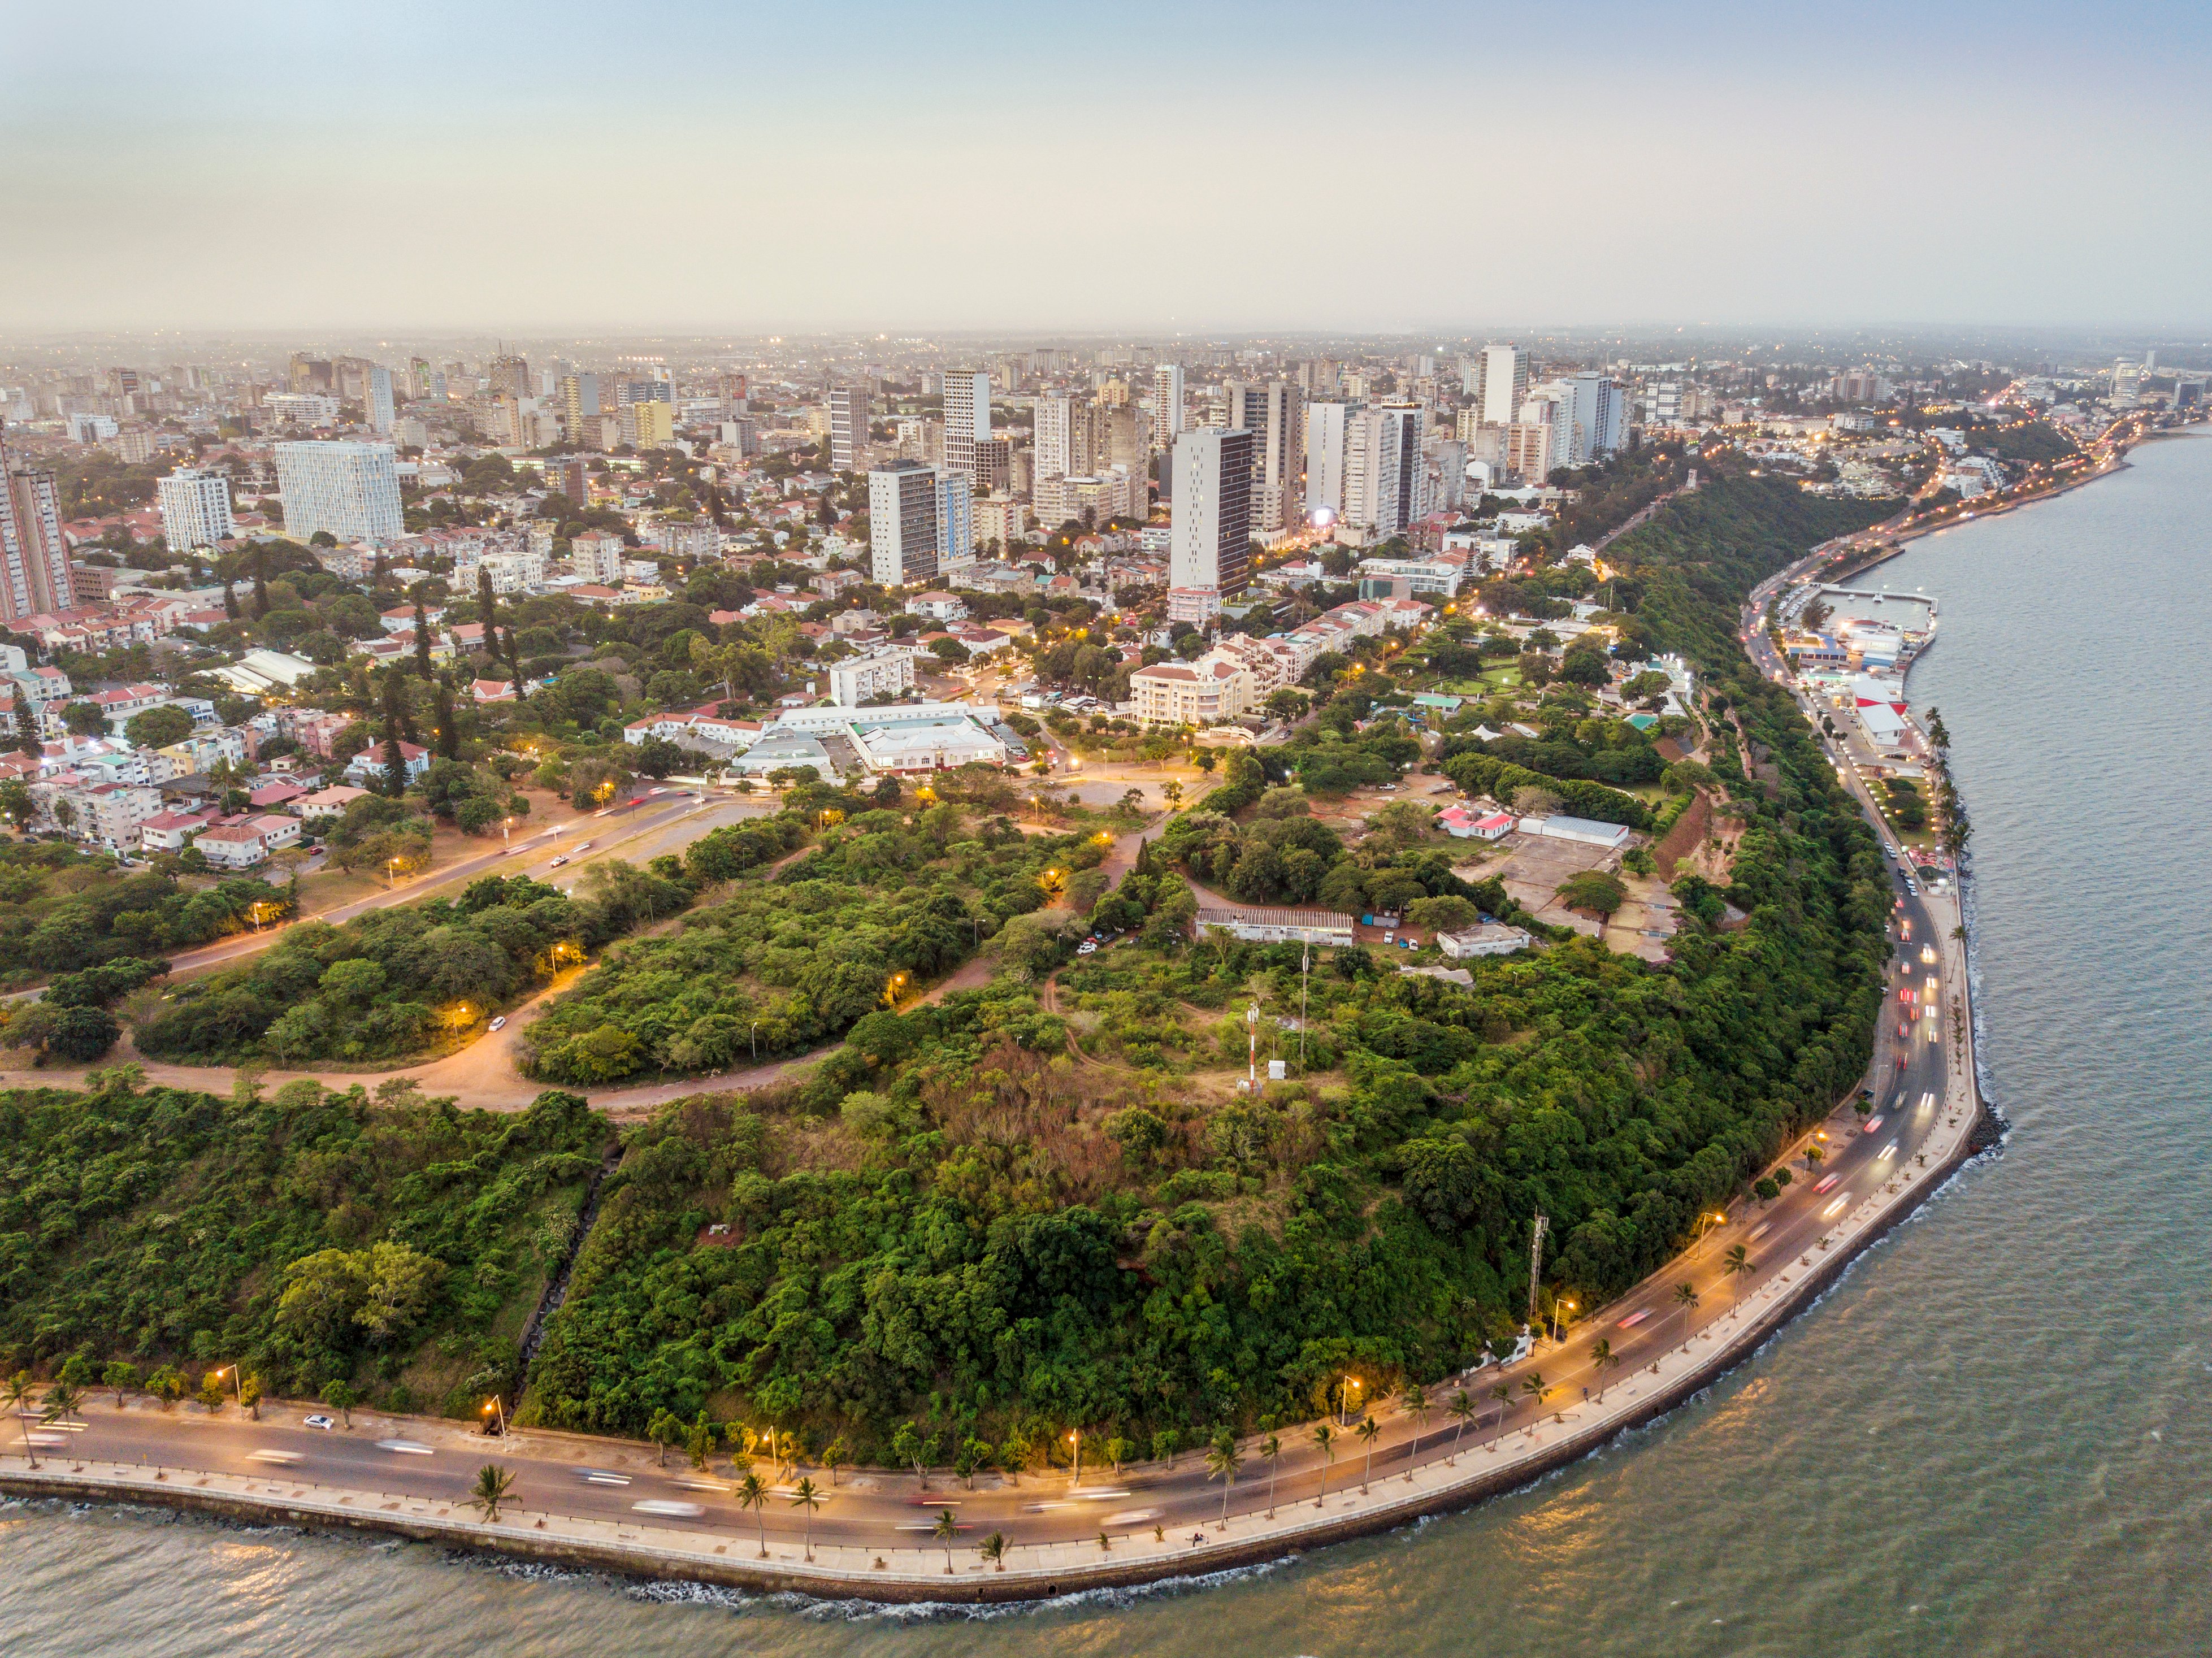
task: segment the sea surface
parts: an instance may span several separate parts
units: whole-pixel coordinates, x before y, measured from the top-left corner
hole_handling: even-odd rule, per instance
[[[1519,1495],[1398,1533],[1224,1580],[991,1614],[868,1612],[501,1568],[414,1545],[243,1528],[150,1512],[24,1503],[0,1508],[0,1650],[15,1658],[61,1655],[611,1655],[1167,1654],[1215,1658],[1317,1655],[2066,1655],[2212,1652],[2212,920],[2205,899],[2212,760],[2212,438],[2188,437],[2139,448],[2128,471],[2049,503],[1923,539],[1881,572],[1883,585],[1941,597],[1941,635],[1909,681],[1917,708],[1941,707],[1975,829],[1973,892],[1985,1078],[2011,1132],[1753,1359],[1675,1413]]]

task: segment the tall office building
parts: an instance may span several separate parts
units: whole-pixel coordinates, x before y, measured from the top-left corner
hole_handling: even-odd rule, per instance
[[[1185,398],[1183,369],[1181,364],[1164,363],[1155,367],[1153,383],[1153,440],[1162,449],[1170,449],[1185,428]]]
[[[404,530],[394,447],[388,444],[343,440],[282,442],[274,446],[287,535],[303,542],[325,531],[340,542],[398,540]]]
[[[1345,504],[1344,489],[1348,420],[1353,411],[1350,405],[1340,402],[1315,402],[1306,410],[1304,506],[1309,520],[1319,520],[1324,513],[1330,523],[1342,519]]]
[[[527,361],[520,355],[501,355],[491,358],[487,367],[487,390],[493,394],[505,392],[519,400],[532,395]]]
[[[396,416],[395,404],[391,371],[384,366],[373,364],[367,367],[363,375],[363,394],[368,423],[374,431],[380,434],[387,434],[392,431]]]
[[[1413,404],[1392,404],[1356,411],[1347,421],[1344,519],[1379,542],[1398,536],[1428,511],[1423,453],[1425,410]]]
[[[407,397],[410,401],[429,398],[432,391],[432,367],[427,360],[416,356],[410,358],[407,376]]]
[[[1483,422],[1499,425],[1515,422],[1526,394],[1529,375],[1528,357],[1516,345],[1487,345],[1482,353],[1481,416]]]
[[[1248,583],[1255,434],[1249,430],[1212,428],[1182,434],[1175,445],[1172,528],[1170,540],[1170,585],[1176,589],[1209,589],[1224,596],[1242,592]]]
[[[872,580],[887,587],[928,582],[938,572],[941,515],[948,492],[943,488],[939,470],[914,460],[899,460],[869,472],[869,506]]]
[[[944,390],[945,465],[973,479],[975,469],[975,445],[990,438],[989,377],[988,372],[963,370],[945,375]]]
[[[54,473],[10,460],[0,435],[0,622],[14,622],[38,613],[65,610],[75,607],[75,596]]]
[[[840,471],[855,471],[868,442],[870,404],[869,392],[865,384],[848,384],[833,386],[829,394],[830,434],[832,469]]]
[[[586,373],[565,375],[559,383],[558,396],[565,436],[570,443],[586,443],[595,433],[587,434],[586,421],[595,424],[604,411],[601,404],[599,379],[596,374]]]
[[[942,467],[937,471],[938,529],[936,575],[974,562],[975,556],[975,491],[969,476]]]
[[[1498,429],[1504,434],[1500,464],[1526,483],[1541,484],[1547,480],[1554,464],[1553,451],[1554,428],[1547,421],[1515,422]]]
[[[174,553],[210,547],[237,534],[227,477],[220,471],[206,469],[182,468],[157,481],[157,496],[167,545]]]
[[[1303,501],[1298,482],[1303,467],[1304,445],[1298,389],[1291,382],[1277,380],[1266,383],[1231,382],[1228,386],[1227,427],[1252,431],[1255,439],[1252,529],[1277,533],[1295,522]]]

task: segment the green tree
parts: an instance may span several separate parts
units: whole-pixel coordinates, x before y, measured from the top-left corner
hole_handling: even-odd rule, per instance
[[[264,1395],[264,1386],[258,1374],[244,1376],[240,1384],[240,1398],[241,1405],[252,1419],[258,1420],[258,1405]]]
[[[1742,1277],[1755,1269],[1755,1264],[1748,1258],[1746,1246],[1741,1242],[1729,1248],[1721,1258],[1721,1267],[1729,1282],[1730,1291],[1730,1314],[1733,1318],[1736,1309],[1738,1287]]]
[[[801,1509],[805,1541],[805,1558],[809,1563],[812,1561],[811,1538],[811,1523],[812,1515],[821,1504],[823,1496],[810,1478],[801,1477],[793,1488],[792,1505]]]
[[[1684,1315],[1685,1351],[1688,1351],[1688,1337],[1690,1333],[1690,1314],[1699,1305],[1699,1297],[1693,1286],[1686,1281],[1677,1284],[1673,1297],[1675,1306]]]
[[[0,1384],[0,1404],[17,1418],[30,1467],[35,1471],[39,1466],[35,1444],[29,1431],[29,1414],[24,1407],[38,1388],[27,1370],[19,1370]]]
[[[19,832],[27,830],[35,812],[35,802],[27,786],[19,780],[11,779],[0,782],[0,814],[14,825]]]
[[[1315,1505],[1318,1509],[1323,1505],[1329,1468],[1334,1461],[1336,1431],[1330,1424],[1324,1422],[1316,1425],[1311,1432],[1311,1440],[1322,1456],[1322,1479]]]
[[[1278,1464],[1283,1448],[1279,1434],[1270,1431],[1258,1442],[1257,1452],[1267,1461],[1269,1479],[1267,1519],[1273,1519],[1275,1513],[1275,1490]]]
[[[1365,1455],[1361,1487],[1362,1494],[1367,1494],[1369,1478],[1371,1474],[1371,1466],[1374,1444],[1380,1433],[1380,1424],[1371,1414],[1363,1418],[1355,1430],[1363,1442]]]
[[[1608,1339],[1601,1338],[1593,1345],[1591,1355],[1593,1366],[1600,1382],[1597,1402],[1602,1406],[1605,1388],[1605,1380],[1608,1371],[1619,1368],[1624,1361],[1613,1349]]]
[[[40,1418],[42,1423],[65,1424],[82,1413],[83,1397],[79,1388],[71,1383],[57,1382],[46,1389]]]
[[[647,1424],[647,1436],[659,1448],[659,1466],[665,1468],[668,1446],[684,1437],[686,1430],[685,1424],[673,1412],[663,1408],[654,1411]]]
[[[981,1540],[977,1547],[979,1555],[997,1571],[1004,1571],[1004,1560],[1009,1544],[1003,1533],[995,1530]]]
[[[1234,1436],[1224,1429],[1211,1443],[1206,1455],[1206,1464],[1208,1479],[1219,1479],[1224,1484],[1219,1528],[1225,1530],[1228,1505],[1233,1484],[1243,1461]]]
[[[101,1384],[115,1392],[117,1409],[123,1409],[125,1394],[138,1390],[143,1382],[138,1365],[128,1361],[111,1361],[103,1369],[100,1376]]]
[[[851,1453],[849,1442],[841,1435],[832,1439],[822,1453],[819,1461],[829,1473],[832,1488],[836,1488],[837,1469],[850,1461]]]
[[[932,1534],[945,1547],[946,1558],[945,1575],[953,1575],[951,1550],[959,1528],[957,1517],[951,1509],[941,1509],[932,1527]]]
[[[218,1370],[210,1370],[203,1373],[198,1394],[198,1402],[211,1413],[220,1412],[225,1401],[225,1386],[223,1372]]]
[[[750,1509],[756,1514],[759,1539],[758,1558],[766,1558],[764,1510],[771,1493],[769,1486],[754,1472],[749,1469],[744,1474],[736,1490],[736,1500],[741,1510]]]
[[[182,708],[172,704],[149,708],[132,716],[126,723],[124,734],[134,746],[152,749],[166,748],[191,736],[195,726],[191,715]]]
[[[1454,1418],[1455,1427],[1451,1453],[1448,1461],[1455,1463],[1461,1440],[1469,1421],[1476,1413],[1478,1407],[1465,1388],[1455,1390],[1453,1397],[1446,1406],[1447,1413]]]

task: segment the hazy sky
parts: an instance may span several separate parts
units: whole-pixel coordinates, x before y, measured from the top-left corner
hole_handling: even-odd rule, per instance
[[[2202,95],[2212,15],[2207,4],[1769,4],[1183,3],[0,3],[0,333],[100,327],[570,329],[1435,329],[1502,320],[1530,323],[2195,323],[2212,317],[2212,122]]]

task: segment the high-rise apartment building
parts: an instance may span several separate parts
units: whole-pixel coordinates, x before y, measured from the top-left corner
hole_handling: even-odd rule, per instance
[[[979,495],[1007,494],[1011,487],[1012,471],[1012,445],[1009,439],[1001,437],[987,440],[977,444],[975,488]]]
[[[1175,445],[1172,528],[1170,541],[1170,585],[1176,589],[1206,589],[1224,596],[1242,592],[1248,583],[1255,434],[1245,429],[1209,429],[1182,434]]]
[[[1152,407],[1152,434],[1155,444],[1162,449],[1172,449],[1176,440],[1185,428],[1185,398],[1183,369],[1181,364],[1162,363],[1154,369]]]
[[[432,395],[432,366],[428,361],[417,356],[410,358],[407,377],[407,396],[410,400],[427,398]]]
[[[1525,483],[1540,484],[1547,479],[1554,464],[1553,451],[1554,428],[1550,422],[1540,420],[1511,422],[1503,428],[1502,465]]]
[[[384,366],[371,364],[365,368],[362,379],[362,389],[367,422],[372,430],[380,434],[387,434],[392,432],[396,416],[395,400],[391,371]]]
[[[545,488],[549,492],[560,494],[580,508],[588,506],[590,501],[589,478],[586,463],[581,456],[570,455],[549,458],[543,464],[542,474]]]
[[[829,397],[831,465],[836,471],[855,471],[868,442],[870,405],[869,391],[865,384],[847,384],[832,386]]]
[[[599,417],[605,412],[601,405],[599,378],[596,374],[582,373],[564,376],[559,383],[558,394],[565,437],[573,444],[589,441],[587,433],[595,431]]]
[[[1078,475],[1084,470],[1076,461],[1072,434],[1078,407],[1072,398],[1063,394],[1040,395],[1034,404],[1033,446],[1035,474],[1039,479]]]
[[[293,353],[289,362],[287,386],[289,391],[300,393],[329,393],[334,390],[333,367],[329,360],[317,359],[307,353]]]
[[[1391,404],[1356,411],[1346,422],[1344,521],[1380,542],[1404,533],[1409,525],[1427,513],[1426,472],[1422,452],[1425,411],[1414,404]]]
[[[1486,345],[1482,354],[1481,391],[1481,418],[1484,422],[1502,425],[1516,422],[1530,380],[1528,355],[1516,345]]]
[[[975,469],[975,445],[990,438],[989,374],[986,372],[963,370],[945,375],[944,390],[945,465],[973,479]]]
[[[227,477],[222,471],[207,469],[181,468],[157,481],[157,496],[166,543],[172,551],[181,552],[212,546],[237,534]]]
[[[886,587],[927,583],[938,571],[941,513],[947,493],[942,487],[939,471],[917,461],[899,460],[869,472],[872,578]]]
[[[305,543],[318,532],[327,532],[341,543],[359,541],[386,542],[398,540],[404,530],[394,447],[391,444],[338,440],[282,442],[274,446],[287,535]]]
[[[54,473],[11,460],[0,437],[0,622],[14,622],[38,613],[65,610],[75,607],[75,597]]]
[[[504,392],[519,400],[532,395],[527,361],[520,355],[501,355],[492,357],[487,366],[487,390],[495,394]]]
[[[1303,499],[1299,485],[1304,448],[1298,387],[1288,381],[1277,380],[1266,383],[1232,382],[1228,385],[1227,428],[1250,430],[1255,437],[1252,529],[1264,532],[1280,532],[1297,520]]]

